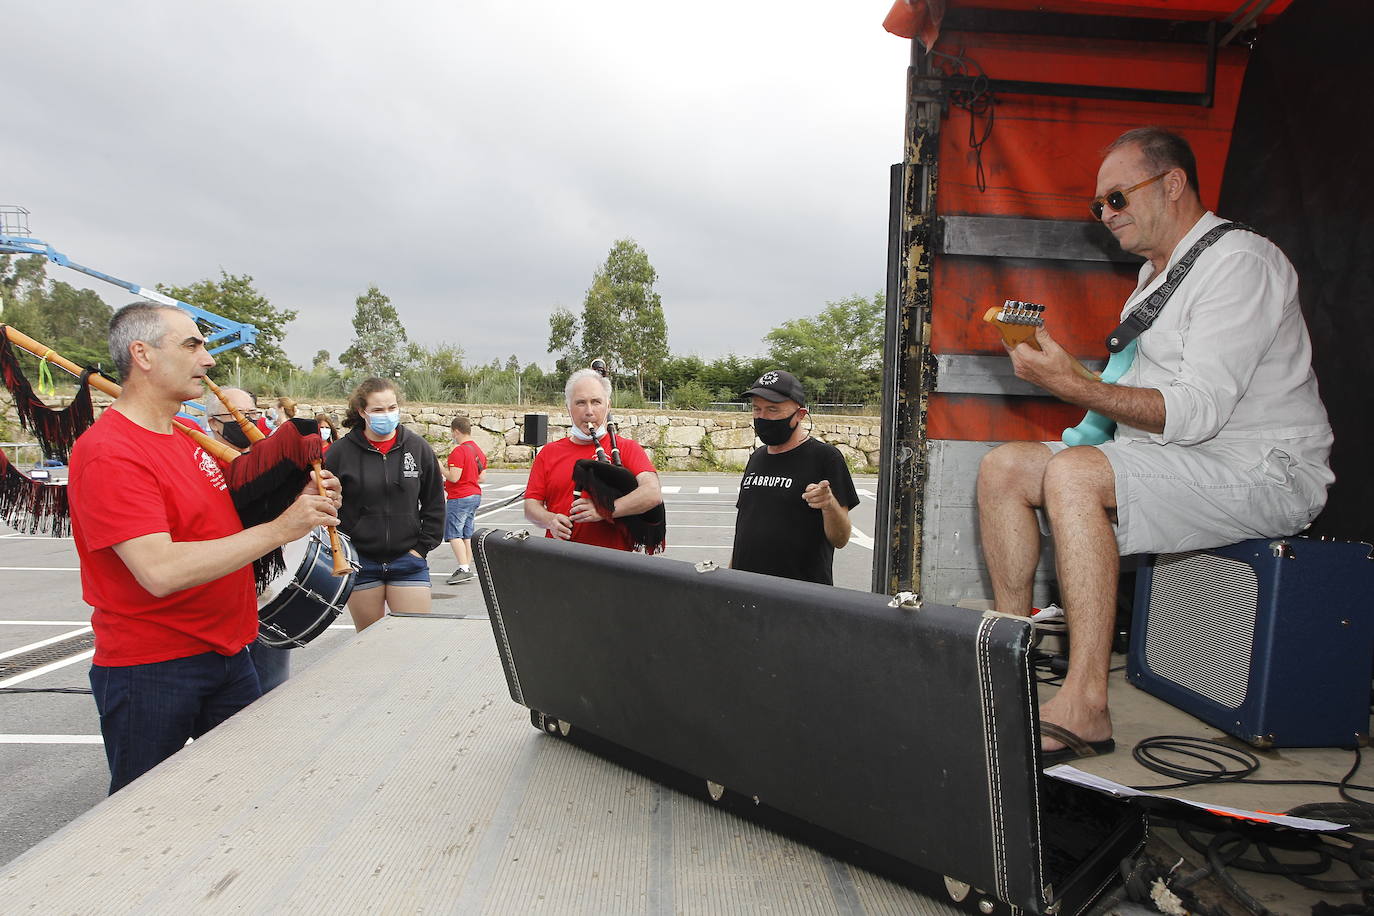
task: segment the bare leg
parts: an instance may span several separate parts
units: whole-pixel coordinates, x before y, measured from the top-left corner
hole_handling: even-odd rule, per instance
[[[981,546],[993,588],[996,607],[1001,612],[1026,616],[1030,615],[1034,575],[1040,556],[1040,533],[1035,511],[1044,501],[1042,482],[1052,452],[1041,443],[1012,442],[995,448],[985,456],[980,466],[977,485]]]
[[[355,630],[359,632],[382,618],[385,612],[385,585],[351,592],[347,604],[355,626]]]
[[[429,613],[431,609],[431,589],[423,586],[408,586],[386,585],[384,588],[386,605],[392,613],[401,613],[412,614]]]
[[[1056,549],[1056,569],[1066,612],[1071,648],[1068,673],[1059,692],[1041,707],[1041,719],[1063,726],[1089,742],[1111,738],[1112,726],[1108,704],[1108,676],[1120,557],[1109,514],[1116,508],[1114,473],[1106,456],[1094,447],[1077,447],[1056,454],[1044,474],[1044,492]],[[1056,749],[1060,743],[1051,741],[1046,750]]]
[[[458,558],[458,565],[471,568],[472,564],[472,554],[470,544],[470,539],[456,539],[451,542],[454,546],[455,553]]]

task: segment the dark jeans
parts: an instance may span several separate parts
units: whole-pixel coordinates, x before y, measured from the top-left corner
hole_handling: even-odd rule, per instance
[[[257,672],[262,693],[265,694],[286,681],[290,676],[291,649],[270,647],[255,641],[247,647]]]
[[[111,775],[111,795],[182,748],[189,738],[198,738],[258,698],[261,693],[258,678],[246,648],[230,658],[211,652],[178,659],[140,665],[112,667],[92,665],[90,677]]]

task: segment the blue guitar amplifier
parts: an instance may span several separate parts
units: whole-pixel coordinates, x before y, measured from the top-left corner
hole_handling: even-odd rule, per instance
[[[1131,683],[1204,721],[1257,747],[1351,747],[1367,738],[1370,728],[1371,675],[1374,668],[1374,564],[1370,544],[1293,538],[1249,541],[1211,550],[1157,555],[1141,566],[1138,576],[1127,671]]]

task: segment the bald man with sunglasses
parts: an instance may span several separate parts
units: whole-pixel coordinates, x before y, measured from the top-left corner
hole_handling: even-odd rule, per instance
[[[1123,320],[1162,288],[1175,287],[1137,341],[1133,363],[1115,385],[1085,378],[1046,328],[1037,329],[1038,350],[1024,343],[1008,350],[1016,374],[1069,403],[1104,415],[1117,424],[1113,437],[1097,446],[1011,441],[992,450],[979,466],[978,490],[981,541],[998,610],[1028,616],[1043,532],[1054,538],[1056,571],[1070,632],[1071,654],[1063,687],[1041,709],[1043,762],[1047,765],[1114,749],[1107,688],[1120,555],[1200,550],[1252,538],[1288,536],[1304,529],[1325,505],[1332,434],[1311,365],[1311,344],[1298,299],[1298,279],[1288,259],[1272,243],[1246,228],[1218,229],[1227,222],[1201,206],[1194,155],[1184,139],[1157,127],[1123,133],[1107,150],[1089,208],[1126,250],[1145,257],[1137,287],[1121,311]],[[1181,279],[1175,279],[1181,261],[1193,263]]]

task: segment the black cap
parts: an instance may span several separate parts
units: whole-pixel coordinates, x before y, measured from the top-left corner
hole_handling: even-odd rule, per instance
[[[772,370],[765,373],[756,380],[754,386],[744,392],[742,397],[759,396],[776,404],[789,399],[804,407],[806,403],[804,389],[798,379],[790,373],[783,370]]]

